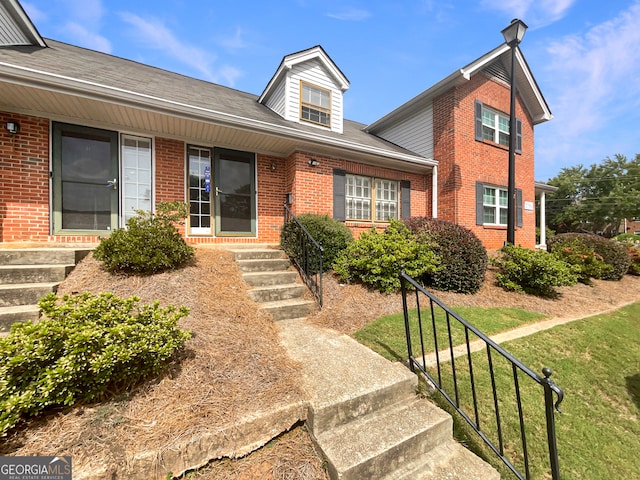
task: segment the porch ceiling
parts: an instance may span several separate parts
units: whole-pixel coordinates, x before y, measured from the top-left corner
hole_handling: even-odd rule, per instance
[[[152,100],[147,104],[108,97],[101,98],[93,92],[71,92],[66,88],[25,84],[0,79],[0,110],[46,117],[55,120],[144,135],[153,135],[182,140],[189,143],[239,149],[277,156],[286,157],[296,150],[305,150],[319,154],[333,155],[341,158],[422,173],[429,171],[435,162],[407,153],[399,152],[393,147],[387,149],[379,145],[366,145],[351,141],[322,137],[313,132],[306,134],[295,128],[265,124],[263,128],[250,122],[234,122],[232,117],[226,119],[213,119],[208,112],[194,113],[194,109],[168,105],[156,105]],[[376,139],[376,143],[380,144],[381,139]]]

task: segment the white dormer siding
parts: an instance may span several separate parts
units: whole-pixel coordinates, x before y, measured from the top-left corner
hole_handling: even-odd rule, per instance
[[[417,112],[380,130],[375,132],[376,135],[395,144],[412,151],[426,158],[433,158],[434,153],[433,130],[433,105],[430,103]]]
[[[343,94],[349,87],[348,81],[327,55],[321,47],[317,46],[307,50],[286,56],[260,98],[260,102],[285,119],[289,121],[339,133],[343,133]],[[329,92],[330,98],[330,120],[328,126],[323,124],[303,119],[301,113],[301,88],[303,83],[324,92]]]

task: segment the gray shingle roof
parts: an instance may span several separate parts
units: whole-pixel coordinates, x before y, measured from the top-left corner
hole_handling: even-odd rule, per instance
[[[21,46],[0,48],[0,62],[45,73],[51,82],[61,81],[80,81],[88,84],[109,87],[115,100],[121,94],[134,93],[166,101],[168,107],[175,103],[197,107],[289,129],[323,136],[329,139],[351,142],[415,157],[417,161],[422,157],[364,131],[365,124],[344,120],[344,132],[340,134],[285,120],[268,108],[258,102],[258,96],[248,93],[118,57],[74,46],[46,38],[48,48]],[[2,79],[3,65],[0,65],[0,83]]]

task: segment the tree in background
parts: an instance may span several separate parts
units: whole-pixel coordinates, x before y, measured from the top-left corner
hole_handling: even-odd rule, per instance
[[[608,157],[599,164],[594,164],[587,168],[580,165],[565,168],[555,177],[549,180],[548,184],[558,187],[557,191],[550,194],[547,201],[547,219],[549,227],[557,233],[578,232],[587,232],[601,234],[607,237],[612,237],[618,234],[625,219],[640,216],[640,154],[636,154],[635,159],[629,160],[623,155],[618,154],[612,159]]]

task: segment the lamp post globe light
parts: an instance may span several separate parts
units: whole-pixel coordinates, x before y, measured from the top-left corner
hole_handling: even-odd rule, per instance
[[[516,138],[516,75],[515,71],[516,61],[516,51],[528,27],[524,22],[518,19],[513,19],[509,25],[505,28],[501,32],[505,39],[506,44],[510,47],[511,51],[510,99],[509,134],[508,186],[507,231],[507,235],[506,244],[515,245],[515,207],[516,201],[515,197],[516,193],[515,186],[515,160]]]

